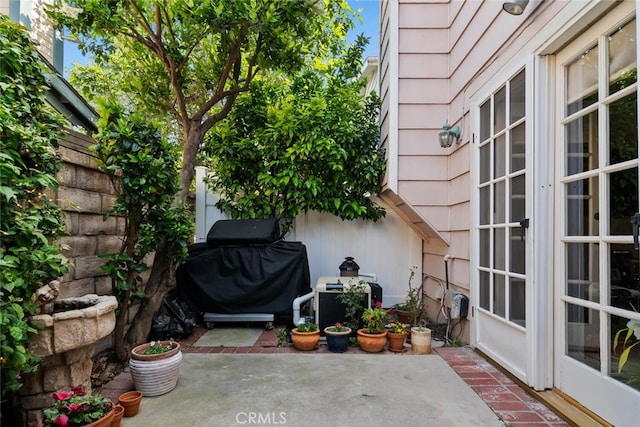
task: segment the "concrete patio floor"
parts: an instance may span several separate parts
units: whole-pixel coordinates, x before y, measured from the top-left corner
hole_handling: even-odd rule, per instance
[[[353,347],[345,354],[331,354],[323,344],[313,352],[300,352],[289,346],[277,347],[277,330],[262,331],[256,340],[256,330],[240,331],[243,339],[223,328],[206,329],[198,328],[190,338],[181,341],[184,356],[177,388],[165,395],[143,398],[138,415],[122,420],[121,427],[164,425],[203,427],[254,425],[321,426],[382,426],[391,423],[408,426],[567,426],[560,416],[530,395],[470,347],[438,347],[429,355],[398,354],[389,352],[370,354]],[[133,389],[133,382],[129,373],[125,372],[97,391],[115,400],[121,392]],[[220,345],[223,340],[235,340],[236,346]]]

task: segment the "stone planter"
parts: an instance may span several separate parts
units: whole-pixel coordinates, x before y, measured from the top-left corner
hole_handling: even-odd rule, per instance
[[[92,360],[95,345],[97,341],[110,335],[115,327],[115,311],[118,305],[115,296],[99,296],[91,293],[82,297],[56,300],[54,313],[48,314],[39,314],[32,317],[33,322],[39,324],[42,328],[33,338],[28,350],[42,358],[38,372],[24,374],[24,384],[17,394],[17,406],[25,426],[36,427],[42,410],[50,405],[52,391],[67,390],[80,385],[87,393],[91,393],[91,373],[93,365]],[[59,311],[58,307],[67,307],[66,311]]]

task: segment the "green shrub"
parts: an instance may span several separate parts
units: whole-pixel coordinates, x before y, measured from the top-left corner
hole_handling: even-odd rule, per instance
[[[48,197],[57,187],[56,174],[61,166],[61,161],[55,149],[65,123],[63,118],[45,103],[46,83],[44,75],[45,66],[36,54],[36,48],[24,27],[8,21],[8,17],[0,15],[0,117],[0,335],[2,383],[2,396],[21,387],[21,373],[33,371],[37,368],[38,360],[27,348],[36,329],[29,319],[36,309],[30,298],[37,288],[67,273],[64,259],[56,242],[65,232],[63,211]]]

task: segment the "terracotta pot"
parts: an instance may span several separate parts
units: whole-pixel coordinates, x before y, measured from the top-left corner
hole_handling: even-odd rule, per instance
[[[114,407],[114,415],[111,421],[110,427],[120,427],[121,421],[124,415],[124,408],[121,404],[116,404]]]
[[[324,328],[324,332],[326,337],[328,348],[330,352],[339,353],[343,353],[348,349],[350,341],[351,332],[352,332],[351,328],[345,328],[345,331],[340,332],[336,332],[329,330],[333,327],[332,326]]]
[[[303,351],[307,351],[314,350],[317,346],[319,342],[320,336],[320,331],[318,330],[311,332],[299,332],[297,327],[292,330],[292,336],[291,336],[294,347],[298,350]]]
[[[174,356],[176,353],[180,352],[181,348],[179,343],[175,341],[160,341],[160,345],[167,345],[171,344],[172,348],[171,350],[163,353],[153,354],[142,354],[142,352],[151,346],[151,343],[146,343],[139,345],[135,347],[131,350],[131,358],[137,360],[148,361],[164,359]]]
[[[119,397],[119,403],[124,409],[124,417],[130,417],[134,416],[138,413],[140,404],[143,396],[142,392],[136,390],[123,393]]]
[[[411,312],[406,310],[401,310],[395,309],[394,312],[396,315],[399,322],[407,324],[411,324],[413,320],[412,316],[413,317]]]
[[[176,387],[179,376],[179,370],[182,360],[182,354],[179,343],[172,341],[160,341],[164,345],[171,343],[173,349],[163,353],[148,355],[141,354],[142,351],[150,346],[150,342],[134,347],[131,352],[131,357],[129,361],[129,366],[136,390],[140,391],[147,397],[162,395],[172,390]]]
[[[405,351],[404,345],[406,337],[406,333],[395,333],[388,331],[389,350],[391,351],[398,352]]]
[[[91,423],[85,425],[85,427],[109,427],[110,425],[115,412],[113,408],[112,410],[101,418]]]
[[[357,331],[357,340],[360,347],[363,351],[375,353],[383,350],[387,343],[387,331],[377,334],[372,334],[368,333],[368,328],[364,328]]]
[[[431,329],[424,327],[411,327],[411,338],[412,354],[427,354],[431,353]]]

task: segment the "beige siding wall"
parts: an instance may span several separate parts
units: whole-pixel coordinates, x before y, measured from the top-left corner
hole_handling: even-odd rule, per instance
[[[444,288],[445,270],[444,255],[452,256],[448,263],[450,286],[470,295],[470,230],[472,221],[471,202],[471,126],[469,114],[470,98],[534,37],[540,29],[554,18],[568,2],[532,2],[523,16],[512,16],[502,11],[502,1],[392,0],[383,4],[381,11],[382,26],[380,71],[383,100],[382,135],[390,160],[385,189],[386,193],[395,193],[440,234],[441,238],[423,238],[423,265],[430,302],[430,314],[434,319]],[[463,127],[461,142],[448,149],[439,147],[437,136],[445,122]]]

